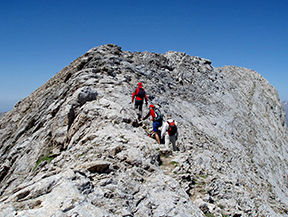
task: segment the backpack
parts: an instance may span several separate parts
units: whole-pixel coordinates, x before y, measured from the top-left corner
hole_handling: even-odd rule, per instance
[[[163,116],[161,114],[160,110],[156,108],[154,108],[155,115],[154,120],[154,121],[158,121],[159,122],[163,120]]]
[[[145,96],[145,92],[143,88],[138,87],[135,92],[137,97],[141,98],[142,100]]]
[[[168,122],[167,120],[168,125],[169,123],[169,128],[167,132],[168,132],[169,136],[172,136],[176,134],[177,132],[177,126],[175,124],[174,119],[172,122]]]

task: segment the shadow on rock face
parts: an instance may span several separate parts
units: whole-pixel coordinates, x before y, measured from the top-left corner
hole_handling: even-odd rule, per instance
[[[96,90],[93,90],[89,87],[84,87],[81,91],[78,96],[78,102],[80,105],[81,106],[85,104],[86,102],[96,100],[98,95],[98,94]]]

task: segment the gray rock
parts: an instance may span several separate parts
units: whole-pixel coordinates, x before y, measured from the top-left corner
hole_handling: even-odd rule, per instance
[[[230,66],[214,69],[210,60],[172,51],[163,54],[122,51],[119,46],[108,44],[90,50],[62,70],[29,96],[18,102],[10,112],[0,119],[0,216],[163,216],[204,216],[203,211],[217,216],[287,216],[288,195],[287,191],[288,151],[288,135],[284,109],[277,92],[261,75],[252,70]],[[170,113],[179,125],[178,152],[171,152],[158,145],[154,139],[148,136],[151,130],[151,122],[147,120],[142,122],[136,120],[137,114],[130,103],[132,94],[139,81],[143,83],[149,99],[149,103],[158,106],[164,115]],[[143,115],[149,108],[144,107]]]

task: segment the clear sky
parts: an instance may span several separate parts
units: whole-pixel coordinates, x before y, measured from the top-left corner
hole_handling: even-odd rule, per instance
[[[220,67],[226,65],[231,65],[253,69],[259,73],[271,83],[278,90],[281,100],[288,100],[288,0],[244,0],[240,1],[224,0],[116,0],[33,0],[0,0],[0,112],[11,110],[16,102],[29,95],[63,68],[90,49],[99,45],[111,43],[121,46],[122,50],[133,51],[164,53],[170,50],[181,52],[211,60],[214,67]]]

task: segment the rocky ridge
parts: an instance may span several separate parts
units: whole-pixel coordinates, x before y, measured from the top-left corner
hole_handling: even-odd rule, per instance
[[[210,60],[172,51],[163,54],[122,51],[120,47],[110,44],[93,48],[66,67],[33,93],[16,104],[14,108],[0,119],[0,163],[0,216],[176,216],[287,216],[288,208],[288,162],[288,137],[284,110],[276,89],[269,84],[260,74],[252,70],[231,66],[214,69]],[[180,136],[178,142],[179,151],[173,153],[156,144],[155,140],[147,136],[151,128],[150,121],[138,122],[133,107],[129,102],[138,81],[142,81],[149,97],[149,102],[159,106],[163,114],[171,113],[179,125]]]

